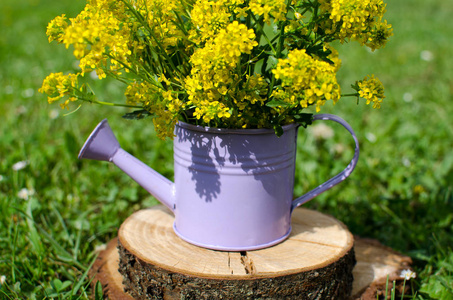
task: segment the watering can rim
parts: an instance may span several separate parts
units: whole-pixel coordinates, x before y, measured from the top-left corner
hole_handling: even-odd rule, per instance
[[[178,127],[188,129],[194,131],[209,133],[224,134],[252,135],[269,134],[275,134],[274,129],[270,128],[247,129],[239,128],[241,129],[222,128],[212,127],[197,125],[190,124],[183,121],[179,121],[176,125]],[[282,126],[284,132],[293,128],[297,128],[302,125],[296,123],[290,123]]]
[[[113,141],[113,145],[109,145],[114,147],[110,149],[110,151],[105,151],[104,159],[100,159],[110,161],[111,158],[114,154],[120,147],[120,146],[113,133],[110,128],[110,126],[107,118],[105,118],[100,122],[99,122],[95,128],[92,131],[89,136],[84,143],[78,154],[78,159],[87,158],[86,156],[85,158],[85,153],[87,152],[90,147],[91,143],[93,143],[95,139],[95,138],[103,128],[104,127],[108,127],[112,135]],[[99,158],[96,159],[99,160]]]

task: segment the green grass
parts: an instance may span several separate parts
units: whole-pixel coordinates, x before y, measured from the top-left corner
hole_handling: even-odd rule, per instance
[[[121,120],[122,111],[104,107],[85,105],[77,112],[68,116],[56,106],[48,105],[44,96],[36,92],[47,73],[74,70],[74,61],[70,52],[55,44],[48,44],[44,29],[51,18],[64,13],[73,17],[84,7],[84,1],[18,0],[1,0],[0,6],[0,158],[0,276],[7,278],[0,288],[0,299],[86,298],[94,294],[87,272],[96,255],[96,249],[114,237],[120,224],[134,211],[156,204],[155,200],[112,164],[77,160],[77,153],[89,133],[100,120],[107,117],[124,148],[166,176],[172,177],[172,143],[157,140],[148,121],[137,122]],[[415,288],[409,297],[419,299],[453,299],[453,199],[452,192],[453,173],[452,122],[453,108],[453,42],[452,5],[442,0],[387,0],[387,18],[394,28],[394,35],[386,48],[372,53],[352,43],[340,47],[343,64],[340,79],[346,93],[350,83],[372,73],[379,77],[386,87],[386,99],[381,110],[375,110],[348,99],[341,100],[335,107],[326,107],[323,112],[334,112],[348,121],[355,130],[361,143],[361,157],[357,168],[347,181],[318,197],[305,206],[331,214],[346,223],[354,234],[377,239],[386,245],[412,257],[417,277],[409,283]],[[334,137],[327,139],[315,139],[311,133],[300,132],[295,194],[299,195],[341,170],[352,156],[352,142],[340,127],[328,123],[334,130]],[[95,89],[102,98],[123,101],[121,87],[113,82],[94,82]],[[25,168],[15,171],[12,166],[21,161],[27,162]]]

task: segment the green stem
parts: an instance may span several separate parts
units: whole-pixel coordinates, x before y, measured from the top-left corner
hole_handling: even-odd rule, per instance
[[[267,36],[264,31],[264,25],[263,27],[264,19],[262,16],[258,21],[253,14],[254,13],[250,13],[250,15],[254,21],[257,26],[257,31],[260,33],[257,36],[258,43],[262,35],[274,53],[278,53],[277,52],[273,46],[272,43]]]
[[[165,64],[165,67],[169,65],[170,66],[172,70],[168,68],[166,68],[168,73],[173,77],[173,72],[180,73],[180,70],[176,68],[171,59],[166,52],[159,40],[160,39],[157,39],[149,25],[145,20],[143,16],[126,0],[121,0],[127,7],[137,19],[146,29],[156,44],[160,51],[155,51],[156,54],[163,57],[168,63],[169,64]]]
[[[269,85],[268,93],[267,98],[269,101],[271,94],[272,94],[275,82],[275,76],[273,72],[272,74],[271,81]]]
[[[143,108],[143,106],[130,105],[124,104],[113,103],[101,101],[90,99],[85,98],[81,97],[77,97],[77,99],[83,101],[87,102],[92,103],[103,105],[120,107],[135,108]]]
[[[406,280],[408,279],[404,278],[403,287],[402,289],[401,300],[404,300],[404,294],[406,282]]]
[[[355,97],[360,95],[357,93],[353,93],[351,94],[341,94],[341,97],[350,97],[355,96]]]

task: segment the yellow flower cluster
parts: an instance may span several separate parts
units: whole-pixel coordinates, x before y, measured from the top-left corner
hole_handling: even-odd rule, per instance
[[[213,39],[208,40],[203,48],[198,48],[192,56],[190,61],[192,65],[191,74],[185,80],[185,86],[188,96],[188,106],[193,105],[195,109],[194,115],[197,119],[201,119],[208,124],[215,119],[229,118],[231,116],[230,107],[226,105],[234,95],[238,82],[239,78],[235,71],[237,67],[240,63],[240,59],[243,54],[250,54],[252,49],[256,46],[255,35],[252,29],[248,29],[245,25],[235,21],[228,25],[225,29],[221,29]]]
[[[173,129],[178,119],[177,117],[180,112],[182,104],[177,98],[173,97],[171,91],[166,91],[148,82],[144,81],[140,82],[135,81],[128,85],[125,92],[126,100],[128,105],[141,105],[151,114],[160,117],[152,119],[158,136],[163,139],[167,137],[172,137],[173,133]]]
[[[74,56],[80,60],[80,66],[82,74],[95,70],[100,78],[106,78],[105,70],[110,62],[110,70],[114,71],[123,67],[128,61],[128,56],[132,54],[129,48],[130,36],[130,31],[128,27],[114,16],[113,12],[88,4],[84,9],[76,18],[70,19],[71,25],[66,28],[62,41],[68,48],[72,44],[74,48]]]
[[[194,5],[192,11],[191,10],[192,21],[194,28],[191,32],[190,38],[198,44],[215,37],[218,32],[226,27],[230,22],[231,15],[230,10],[234,9],[229,1],[219,0],[221,1],[209,0],[198,0]]]
[[[73,95],[78,88],[78,83],[77,79],[78,75],[74,74],[64,75],[60,72],[61,73],[53,73],[49,75],[44,79],[42,87],[39,90],[39,92],[44,93],[48,95],[48,102],[52,103],[66,96],[70,97],[64,103],[59,105],[63,108],[67,107],[70,101],[75,101],[78,99]]]
[[[139,82],[135,81],[127,86],[125,93],[126,99],[126,103],[130,105],[135,105],[142,104],[145,106],[150,106],[150,104],[156,102],[160,103],[161,101],[159,89],[158,90],[155,86],[148,82]]]
[[[131,2],[138,13],[143,16],[146,21],[146,26],[142,30],[150,32],[150,36],[146,42],[155,47],[171,52],[170,48],[175,46],[180,41],[186,40],[184,30],[177,26],[178,22],[178,18],[184,9],[184,2],[175,0],[137,0]],[[139,25],[136,22],[135,25]]]
[[[249,3],[249,7],[251,11],[255,14],[259,16],[263,16],[266,23],[270,23],[271,18],[277,21],[282,21],[286,20],[286,16],[287,12],[285,0],[251,0]]]
[[[67,20],[65,13],[64,15],[59,16],[54,19],[48,24],[46,33],[48,37],[49,42],[51,42],[55,40],[59,42],[63,42],[63,38],[65,33],[65,29],[68,27]]]
[[[316,103],[316,111],[319,112],[321,106],[325,104],[326,100],[332,100],[335,104],[340,97],[340,87],[336,79],[336,71],[335,66],[323,61],[314,58],[307,54],[305,49],[300,50],[294,50],[289,53],[287,59],[280,60],[273,72],[276,78],[282,80],[281,89],[277,89],[273,94],[275,98],[279,100],[295,106],[300,105],[303,109],[309,106]]]
[[[385,97],[384,94],[384,89],[383,85],[380,80],[372,75],[371,77],[367,76],[362,80],[357,82],[359,90],[359,96],[367,100],[366,103],[367,105],[373,102],[373,108],[380,108],[382,102]]]
[[[282,125],[306,117],[305,109],[313,105],[317,113],[327,101],[338,102],[341,91],[336,76],[341,64],[337,51],[327,43],[337,40],[342,42],[354,40],[374,50],[383,46],[392,34],[391,26],[383,19],[385,5],[382,0],[189,0],[88,0],[84,10],[74,18],[67,18],[64,14],[51,21],[47,28],[48,39],[72,48],[74,56],[79,62],[80,71],[73,74],[52,73],[44,80],[40,92],[47,94],[49,103],[62,99],[64,108],[72,101],[78,100],[139,109],[128,116],[151,115],[156,131],[160,137],[172,137],[174,124],[180,119],[200,125],[236,128],[274,128],[278,133]],[[125,84],[126,104],[100,102],[87,87],[79,82],[86,73],[94,71],[100,79],[111,77]],[[373,76],[356,83],[357,96],[363,97],[378,108],[384,97],[382,83]]]
[[[321,6],[321,10],[329,13],[329,20],[320,24],[327,34],[332,34],[342,42],[348,39],[355,40],[369,47],[373,50],[385,46],[388,37],[392,36],[392,31],[391,27],[387,22],[382,20],[385,9],[385,5],[383,0],[320,0]]]

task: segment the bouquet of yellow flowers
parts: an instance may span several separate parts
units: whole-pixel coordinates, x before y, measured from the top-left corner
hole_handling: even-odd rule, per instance
[[[341,63],[336,50],[330,45],[335,41],[344,42],[355,41],[374,50],[384,46],[392,33],[391,27],[383,17],[385,6],[382,0],[88,0],[85,8],[77,17],[68,19],[64,14],[51,21],[46,29],[49,40],[73,47],[73,54],[79,62],[80,71],[74,74],[52,73],[44,81],[40,91],[48,95],[49,103],[61,100],[63,109],[73,101],[113,105],[134,108],[125,118],[140,118],[151,116],[157,133],[162,138],[172,136],[174,126],[179,119],[192,124],[223,128],[274,128],[277,134],[281,134],[282,125],[294,122],[309,124],[312,115],[305,109],[313,105],[317,113],[327,101],[337,102],[342,95],[336,77]],[[100,101],[89,87],[84,76],[94,71],[100,79],[111,77],[125,84],[125,103],[112,103]],[[379,108],[384,96],[382,83],[372,75],[351,85],[357,93],[351,94]]]

